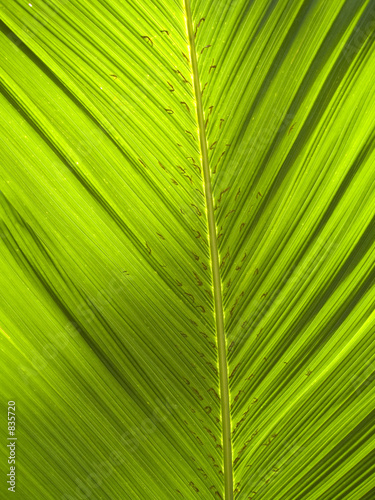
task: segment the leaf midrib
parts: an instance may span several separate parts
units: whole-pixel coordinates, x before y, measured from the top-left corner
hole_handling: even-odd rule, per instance
[[[214,306],[218,352],[221,408],[222,418],[222,428],[224,471],[225,500],[233,500],[233,480],[232,457],[231,429],[228,369],[226,354],[226,343],[224,327],[224,319],[222,295],[219,262],[219,258],[211,181],[205,125],[200,82],[195,45],[195,41],[191,11],[190,0],[184,0],[191,61],[192,66],[194,90],[198,123],[199,138],[201,153],[208,228],[211,260],[211,268],[213,284]]]

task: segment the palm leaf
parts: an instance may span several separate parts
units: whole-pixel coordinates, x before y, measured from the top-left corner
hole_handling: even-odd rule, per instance
[[[374,462],[374,237],[375,179],[373,166],[375,99],[372,77],[375,64],[373,2],[365,0],[194,1],[46,0],[0,1],[1,169],[1,267],[2,401],[16,402],[16,491],[21,499],[249,499],[372,499],[375,489]],[[4,475],[9,473],[8,448],[3,446]]]

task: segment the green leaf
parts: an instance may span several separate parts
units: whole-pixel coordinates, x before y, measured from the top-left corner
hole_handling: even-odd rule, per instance
[[[3,408],[2,497],[10,492],[11,446],[15,441],[16,493],[20,499],[158,499],[371,500],[375,491],[374,456],[375,288],[374,68],[375,8],[371,0],[235,0],[162,0],[137,2],[114,0],[0,0],[0,135],[0,258],[1,397]],[[6,412],[15,413],[15,425],[6,426]]]

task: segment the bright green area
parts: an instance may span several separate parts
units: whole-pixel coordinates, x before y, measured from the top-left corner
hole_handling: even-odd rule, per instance
[[[7,498],[7,401],[16,401],[16,494],[20,500],[128,500],[223,499],[231,471],[224,464],[220,396],[224,363],[219,364],[206,195],[199,129],[199,102],[194,84],[184,2],[169,0],[0,0],[0,299],[2,444],[0,498]],[[191,0],[191,9],[200,84],[217,234],[226,341],[232,435],[234,498],[240,500],[371,500],[375,493],[375,287],[375,83],[375,8],[372,0]]]

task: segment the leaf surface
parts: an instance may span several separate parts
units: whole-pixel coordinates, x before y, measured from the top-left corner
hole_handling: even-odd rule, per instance
[[[1,269],[2,399],[17,401],[17,489],[21,499],[195,499],[370,499],[374,488],[374,195],[374,7],[372,1],[210,0],[177,1],[61,0],[0,0],[1,172]]]

